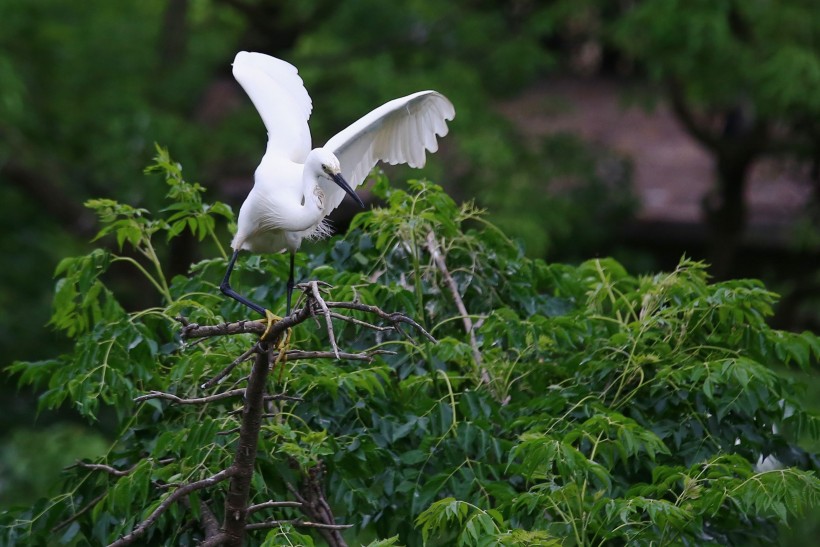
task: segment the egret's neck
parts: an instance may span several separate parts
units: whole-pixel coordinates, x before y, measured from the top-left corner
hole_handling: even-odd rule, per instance
[[[317,225],[321,221],[324,216],[324,209],[325,199],[324,194],[314,178],[305,174],[303,178],[303,184],[298,196],[298,203],[293,203],[293,205],[288,213],[288,224],[287,229],[290,231],[303,231],[311,229]]]
[[[305,208],[320,218],[324,216],[325,200],[325,196],[315,176],[311,176],[306,171],[303,176],[303,203]]]

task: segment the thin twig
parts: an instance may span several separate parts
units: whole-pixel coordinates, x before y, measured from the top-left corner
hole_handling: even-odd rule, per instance
[[[87,463],[79,461],[74,465],[85,469],[103,471],[110,475],[117,477],[121,477],[129,475],[138,466],[136,464],[125,470],[120,470],[108,465],[104,464]]]
[[[412,326],[432,343],[436,343],[436,339],[425,330],[422,326],[412,319],[401,313],[396,312],[392,313],[388,313],[375,306],[352,302],[337,302],[325,302],[328,308],[350,309],[369,313],[391,322],[396,329],[402,332],[399,327],[399,323],[405,323]]]
[[[259,351],[259,346],[256,342],[246,351],[238,357],[220,372],[200,386],[201,389],[209,389],[218,383],[229,374],[235,367],[251,358],[255,352]]]
[[[445,259],[440,250],[438,242],[432,230],[427,236],[427,246],[435,264],[442,274],[452,296],[463,322],[465,331],[469,337],[474,360],[477,368],[481,369],[483,377],[486,371],[482,367],[482,357],[478,345],[472,320],[468,312],[458,289],[458,286],[448,270]]]
[[[308,282],[296,284],[295,287],[301,290],[305,291],[315,285],[318,287],[321,287],[322,292],[326,292],[334,286],[329,283],[321,280],[314,280]]]
[[[210,477],[193,482],[179,488],[172,493],[164,500],[160,504],[150,515],[128,534],[124,535],[114,542],[109,545],[109,547],[119,547],[130,545],[142,536],[155,521],[179,499],[195,491],[210,487],[218,483],[231,477],[234,473],[234,467],[229,467]]]
[[[134,402],[142,402],[151,399],[162,399],[169,400],[177,404],[205,404],[233,397],[244,395],[245,389],[235,389],[208,396],[195,398],[181,398],[173,394],[157,391],[152,391],[134,399]]]
[[[298,527],[306,527],[329,530],[342,530],[350,528],[354,525],[350,524],[341,525],[337,524],[330,524],[318,523],[296,519],[291,519],[289,520],[272,520],[256,523],[247,524],[245,527],[246,530],[253,530],[273,528],[286,524]]]
[[[92,508],[103,499],[105,498],[109,491],[105,491],[94,498],[71,516],[54,526],[51,530],[52,534],[59,532],[63,528],[77,519]]]
[[[75,467],[80,467],[85,469],[103,471],[113,476],[120,477],[126,476],[132,473],[137,468],[138,464],[133,465],[127,469],[122,470],[106,464],[90,463],[80,461],[76,461],[74,465],[68,467],[69,469]],[[175,458],[163,458],[155,461],[161,465],[164,465],[173,462]]]
[[[328,307],[325,301],[319,293],[318,282],[311,282],[309,285],[311,289],[315,303],[320,307],[325,317],[328,336],[335,355],[338,360],[339,350],[335,338],[333,330],[332,321]]]
[[[387,331],[396,329],[392,326],[388,326],[384,327],[375,325],[358,319],[350,316],[348,316],[334,312],[330,312],[331,317],[345,321],[362,326],[366,327],[373,330],[380,331]]]
[[[295,402],[303,402],[303,398],[295,396],[290,396],[283,394],[277,394],[273,395],[268,395],[264,396],[264,400],[267,401],[283,400]]]
[[[267,508],[288,507],[293,507],[298,508],[302,506],[302,503],[297,501],[275,501],[271,500],[269,501],[260,503],[249,506],[247,510],[248,514],[250,514]]]
[[[331,358],[357,360],[372,362],[373,354],[365,353],[354,353],[340,352],[337,354],[333,352],[325,351],[311,351],[289,350],[286,355],[288,361],[299,359],[320,359]]]

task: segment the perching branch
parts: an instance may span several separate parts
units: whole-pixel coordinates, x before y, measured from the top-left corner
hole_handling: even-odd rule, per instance
[[[268,339],[276,339],[289,329],[316,315],[323,315],[325,310],[344,309],[362,312],[373,315],[390,323],[392,328],[402,332],[399,327],[402,324],[410,325],[431,342],[437,342],[424,328],[415,321],[402,313],[388,313],[377,307],[356,302],[335,302],[322,299],[322,303],[315,300],[311,293],[304,306],[296,309],[288,316],[277,322],[271,327]],[[231,323],[223,323],[216,325],[201,325],[194,323],[189,323],[182,318],[177,318],[183,323],[182,338],[186,340],[211,337],[241,334],[263,334],[267,326],[264,320],[254,321],[244,320]],[[313,292],[313,286],[319,287],[316,281],[306,284],[301,284],[296,287]],[[383,330],[384,326],[378,329]]]
[[[298,489],[286,483],[296,501],[270,501],[249,506],[251,484],[256,462],[258,441],[267,402],[273,400],[301,401],[301,398],[284,394],[269,394],[267,390],[268,375],[280,364],[288,360],[336,358],[371,362],[376,355],[394,353],[383,350],[374,350],[357,353],[344,352],[339,349],[333,327],[333,318],[376,331],[395,330],[405,335],[401,328],[402,324],[411,326],[429,340],[435,342],[434,338],[416,322],[402,313],[388,313],[377,307],[355,302],[328,302],[322,297],[327,285],[314,281],[297,286],[303,291],[297,307],[291,314],[269,326],[266,321],[242,321],[212,325],[198,325],[180,317],[182,340],[195,340],[242,334],[267,335],[200,387],[206,389],[216,386],[243,362],[253,359],[253,366],[249,375],[238,380],[225,391],[199,397],[184,398],[168,392],[152,391],[134,399],[138,402],[160,398],[181,405],[203,405],[231,398],[242,398],[243,405],[231,414],[241,412],[239,428],[221,434],[238,433],[233,461],[230,466],[209,478],[178,487],[142,522],[129,534],[111,545],[128,545],[140,538],[169,507],[194,491],[212,486],[224,480],[231,479],[225,497],[224,520],[220,527],[209,507],[201,522],[205,535],[201,546],[227,545],[242,546],[247,530],[271,528],[283,524],[316,529],[332,547],[342,547],[346,545],[340,531],[351,526],[337,524],[323,491],[323,469],[321,463],[309,471]],[[324,325],[332,351],[291,349],[287,347],[290,329],[304,322],[324,316]],[[262,522],[248,523],[248,516],[260,510],[281,507],[298,508],[308,519],[268,519]],[[355,311],[370,315],[389,324],[382,325],[346,315],[338,310]],[[102,470],[117,477],[128,473],[103,464],[87,464],[86,468]],[[245,388],[235,387],[246,382]]]

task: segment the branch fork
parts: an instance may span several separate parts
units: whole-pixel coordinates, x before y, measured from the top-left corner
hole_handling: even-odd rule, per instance
[[[296,285],[302,292],[296,307],[291,314],[271,324],[268,320],[244,320],[214,325],[199,325],[179,316],[182,340],[197,343],[211,337],[250,334],[266,337],[256,341],[221,371],[201,385],[199,389],[210,389],[224,381],[239,364],[253,360],[251,373],[226,390],[198,397],[181,397],[172,393],[152,391],[136,398],[135,402],[159,399],[182,405],[204,405],[232,398],[242,398],[243,405],[231,413],[239,414],[239,428],[224,433],[238,433],[233,461],[230,466],[207,478],[175,487],[152,513],[131,531],[110,545],[119,547],[137,543],[164,512],[176,503],[186,503],[188,494],[230,481],[226,491],[223,523],[219,525],[211,507],[204,501],[200,526],[204,535],[202,546],[242,546],[247,530],[270,528],[284,524],[315,529],[333,547],[346,546],[340,531],[352,525],[337,524],[323,491],[324,469],[321,462],[310,470],[298,488],[285,483],[296,501],[270,501],[253,505],[249,504],[251,481],[255,466],[258,441],[267,402],[274,400],[302,401],[299,397],[267,393],[267,377],[277,364],[294,359],[346,359],[370,362],[378,355],[393,353],[385,350],[373,350],[357,353],[344,352],[338,347],[332,320],[345,321],[374,331],[396,331],[407,337],[401,326],[408,325],[430,342],[436,341],[423,327],[403,313],[388,313],[375,306],[354,302],[326,301],[329,285],[318,280]],[[309,351],[289,348],[288,339],[290,329],[308,320],[324,318],[324,328],[328,335],[330,350]],[[308,519],[283,519],[269,518],[261,522],[248,522],[249,516],[263,509],[285,507],[297,509]],[[103,464],[82,464],[85,469],[118,477],[128,474],[131,470],[121,471]],[[345,311],[361,312],[389,324],[383,326],[347,315]]]

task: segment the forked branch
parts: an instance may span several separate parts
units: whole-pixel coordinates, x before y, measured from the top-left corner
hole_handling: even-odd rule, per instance
[[[289,315],[269,326],[266,321],[242,321],[212,325],[198,325],[180,317],[182,340],[194,340],[243,334],[266,335],[199,388],[206,389],[216,386],[244,361],[254,360],[250,374],[225,391],[199,397],[181,397],[171,393],[152,391],[137,398],[135,402],[159,399],[182,405],[203,405],[231,398],[242,398],[240,423],[234,458],[230,466],[211,477],[178,487],[142,522],[111,545],[122,546],[136,543],[168,508],[192,492],[213,486],[230,478],[225,498],[224,520],[221,526],[215,526],[212,512],[203,526],[205,537],[201,545],[243,545],[246,530],[269,528],[287,523],[295,526],[313,528],[332,546],[340,547],[345,545],[340,531],[350,526],[337,524],[324,495],[322,482],[323,472],[321,464],[311,470],[298,489],[287,484],[296,501],[270,501],[255,505],[249,503],[252,478],[256,462],[258,441],[267,401],[274,400],[300,401],[300,398],[283,394],[268,394],[267,376],[282,361],[298,359],[320,359],[329,358],[371,361],[377,354],[392,353],[380,349],[350,354],[339,349],[333,327],[334,319],[377,331],[395,330],[406,336],[400,325],[408,325],[430,341],[435,342],[434,338],[416,322],[402,313],[388,313],[378,307],[354,302],[334,302],[323,299],[327,286],[315,281],[297,286],[302,290],[301,305]],[[331,350],[308,351],[288,348],[286,343],[290,329],[308,320],[323,318]],[[264,508],[292,507],[300,510],[307,518],[285,519],[269,518],[261,522],[249,523],[248,516]],[[86,466],[115,475],[124,473],[104,465]],[[349,316],[345,312],[360,312],[376,319],[370,320]],[[377,326],[379,319],[387,324]],[[238,386],[246,382],[244,389]]]

